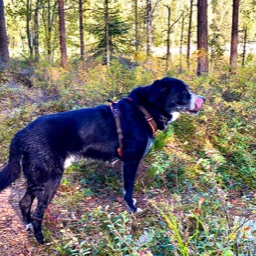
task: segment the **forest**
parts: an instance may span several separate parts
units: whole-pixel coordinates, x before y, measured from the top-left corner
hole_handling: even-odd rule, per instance
[[[9,146],[14,135],[37,117],[48,114],[108,104],[107,99],[117,101],[126,96],[134,88],[151,84],[156,80],[166,76],[180,79],[187,83],[192,91],[206,97],[206,103],[197,117],[183,114],[165,130],[157,132],[153,146],[141,162],[138,170],[134,195],[143,211],[131,215],[122,201],[122,177],[120,161],[114,164],[84,159],[67,168],[57,193],[46,211],[43,223],[43,233],[47,243],[39,245],[30,231],[26,231],[19,208],[19,201],[25,193],[25,180],[23,176],[9,188],[0,193],[0,255],[10,256],[49,255],[112,255],[155,256],[171,255],[180,256],[198,255],[207,256],[256,256],[256,193],[256,26],[256,0],[133,0],[129,1],[115,0],[0,0],[0,171],[8,160]]]

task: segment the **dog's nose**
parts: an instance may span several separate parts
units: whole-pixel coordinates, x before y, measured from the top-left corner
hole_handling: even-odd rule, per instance
[[[204,97],[200,96],[199,96],[202,100],[203,98],[204,103],[206,100]]]
[[[198,97],[195,101],[195,107],[196,105],[195,110],[198,111],[202,108],[205,101],[205,99],[204,98],[200,96],[201,97]]]

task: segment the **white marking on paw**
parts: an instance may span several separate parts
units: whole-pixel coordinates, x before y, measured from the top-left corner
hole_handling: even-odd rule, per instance
[[[136,212],[139,212],[137,213],[144,211],[140,208],[139,209],[138,207]]]
[[[133,200],[134,207],[136,205],[137,201],[138,200],[134,199]]]
[[[27,231],[31,230],[33,233],[33,227],[32,223],[30,223],[26,225],[26,231]]]

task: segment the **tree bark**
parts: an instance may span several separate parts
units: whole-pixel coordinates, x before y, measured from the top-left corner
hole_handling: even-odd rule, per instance
[[[106,43],[106,58],[107,66],[111,65],[110,64],[111,52],[110,46],[110,42],[109,25],[109,1],[107,0],[105,0],[105,27]]]
[[[198,58],[197,75],[204,75],[208,74],[208,29],[207,4],[207,0],[198,0],[198,19],[197,42]]]
[[[67,52],[66,43],[66,37],[65,20],[64,4],[64,0],[59,0],[59,26],[60,40],[60,44],[61,62],[61,66],[64,68],[66,68],[68,64]]]
[[[135,57],[137,61],[137,56],[139,49],[139,43],[138,28],[139,27],[138,20],[138,0],[134,0],[134,9],[135,25],[134,23],[135,27]]]
[[[47,51],[48,59],[50,62],[51,58],[51,36],[52,32],[51,19],[51,4],[50,0],[48,0],[47,3]]]
[[[242,60],[242,66],[243,68],[245,64],[246,52],[247,42],[248,38],[247,40],[248,35],[246,34],[248,34],[247,30],[248,30],[246,26],[243,31],[244,31],[243,43],[243,47]]]
[[[35,31],[33,43],[35,56],[35,61],[38,62],[39,60],[39,22],[38,18],[39,14],[39,1],[41,0],[37,0],[36,3],[36,5],[34,17],[34,29]]]
[[[80,58],[83,62],[84,60],[84,54],[85,56],[84,51],[84,22],[83,20],[84,16],[83,18],[84,13],[83,8],[83,0],[79,0],[79,22],[80,38]]]
[[[56,15],[57,12],[56,11],[58,4],[58,0],[55,0],[54,3],[53,7],[51,7],[51,0],[47,0],[47,2],[46,3],[42,3],[43,9],[44,14],[46,8],[46,15],[43,14],[43,17],[47,16],[47,19],[45,23],[46,37],[46,48],[48,61],[51,62],[52,56],[52,30]]]
[[[239,11],[239,0],[233,0],[233,5],[232,24],[231,40],[230,59],[230,64],[231,70],[233,70],[237,68],[237,60],[238,54],[237,50],[238,44],[238,29]]]
[[[192,22],[193,12],[193,8],[194,0],[190,0],[190,4],[189,17],[188,29],[187,46],[187,68],[189,71],[190,67],[190,59],[191,43],[192,27]]]
[[[168,71],[169,67],[170,51],[170,40],[171,24],[171,9],[170,5],[165,5],[165,8],[166,6],[168,12],[167,23],[167,33],[166,48],[167,46],[166,51],[166,72]]]
[[[180,41],[180,62],[179,73],[182,73],[183,65],[183,61],[182,63],[183,57],[183,49],[184,33],[185,17],[184,13],[183,11],[182,16],[181,32]]]
[[[147,44],[146,47],[147,45],[146,53],[147,51],[147,56],[150,56],[151,52],[152,44],[152,5],[151,0],[146,0],[146,21],[147,37]]]
[[[4,11],[4,5],[3,0],[0,0],[0,69],[4,67],[8,66],[10,58],[9,56],[8,43],[6,28],[5,16]]]
[[[26,29],[27,39],[29,50],[31,60],[33,57],[33,48],[31,32],[30,26],[31,16],[32,11],[31,8],[31,4],[30,0],[27,0],[26,3]]]

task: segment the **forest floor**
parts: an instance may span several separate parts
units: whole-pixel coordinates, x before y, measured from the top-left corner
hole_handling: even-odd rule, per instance
[[[43,247],[39,247],[35,246],[35,242],[33,236],[31,232],[26,231],[24,222],[23,222],[21,214],[19,207],[19,200],[23,197],[25,188],[24,180],[19,180],[12,185],[12,187],[8,188],[0,193],[0,203],[1,201],[0,210],[0,256],[26,256],[45,255],[42,253]]]
[[[70,206],[66,207],[59,203],[66,194],[66,186],[61,184],[52,202],[48,207],[46,211],[43,225],[47,231],[51,232],[50,242],[41,245],[37,243],[32,232],[26,230],[26,224],[23,222],[21,213],[19,207],[19,202],[25,194],[26,183],[23,177],[14,182],[11,186],[0,193],[0,256],[44,256],[63,255],[56,248],[56,244],[61,244],[62,242],[59,237],[61,230],[65,225],[66,222],[72,223],[77,221],[83,213],[93,211],[100,206],[104,207],[108,205],[114,206],[116,214],[120,213],[126,210],[126,208],[123,203],[121,195],[117,195],[114,193],[111,195],[103,193],[97,197],[87,197],[85,205],[83,199],[79,204],[79,210],[70,208]],[[145,195],[136,195],[136,197],[140,202],[140,207],[147,208],[146,204]],[[0,164],[0,168],[1,170],[4,164]],[[48,242],[49,240],[48,234],[46,234]],[[36,203],[34,202],[33,209]]]
[[[23,197],[25,190],[25,183],[24,179],[19,179],[9,188],[0,193],[0,256],[38,256],[61,255],[56,248],[56,242],[61,244],[61,240],[54,238],[59,235],[63,227],[63,223],[68,222],[77,221],[85,211],[94,211],[98,206],[114,205],[116,213],[125,211],[125,207],[121,204],[122,198],[114,194],[110,195],[104,195],[104,192],[97,197],[93,198],[89,197],[85,205],[83,200],[79,205],[79,209],[78,211],[68,208],[58,203],[58,200],[63,200],[65,185],[61,185],[54,201],[49,206],[45,216],[44,226],[46,226],[46,230],[49,229],[51,233],[51,242],[44,245],[38,245],[31,231],[26,231],[19,208],[19,200]],[[230,205],[229,214],[232,212],[232,218],[235,216],[243,216],[245,212],[245,205],[238,196],[230,195],[229,200]],[[246,216],[246,221],[239,224],[243,225],[247,225],[246,229],[250,229],[254,234],[256,229],[254,220],[251,224],[250,221],[256,216],[251,213]],[[150,209],[149,203],[146,203],[146,194],[141,194],[136,196],[141,206],[145,209]],[[159,201],[168,200],[167,195],[163,194],[156,200]],[[251,245],[253,248],[256,244],[252,243]],[[60,214],[63,210],[64,214]],[[53,216],[58,216],[57,218]]]
[[[216,101],[214,97],[210,101],[214,107],[206,107],[206,112],[201,114],[201,119],[181,119],[173,129],[174,133],[159,134],[158,147],[138,172],[137,184],[134,195],[138,202],[139,207],[143,209],[142,215],[127,215],[126,208],[122,203],[121,188],[122,188],[119,162],[115,167],[88,161],[83,165],[75,165],[67,170],[55,197],[45,213],[43,228],[46,244],[39,245],[31,232],[26,230],[19,208],[19,203],[25,192],[25,179],[19,179],[9,188],[0,193],[0,256],[39,256],[94,255],[128,255],[129,250],[143,256],[150,255],[172,255],[174,247],[178,253],[181,249],[176,242],[178,238],[182,239],[189,250],[196,253],[189,255],[256,255],[256,212],[255,169],[252,160],[255,156],[255,145],[252,141],[254,130],[249,126],[253,123],[254,111],[249,108],[250,102],[232,102],[234,109],[230,105],[220,104],[224,101],[219,95]],[[28,90],[14,85],[3,88],[0,100],[0,171],[7,157],[9,143],[15,131],[19,130],[38,116],[54,112],[59,112],[81,106],[91,106],[90,95],[75,93],[73,89],[59,95],[52,89],[51,94],[36,88]],[[169,218],[175,220],[180,233],[176,235],[163,217],[164,212],[172,214]],[[199,90],[210,98],[213,86],[220,83],[218,79],[212,84],[206,85]],[[161,147],[170,137],[174,137],[171,143],[177,143],[177,147],[165,147],[163,155]],[[137,246],[140,239],[144,240],[144,246]],[[148,171],[154,162],[153,172]],[[125,249],[127,238],[129,249]],[[115,249],[119,249],[120,253],[116,253]]]

